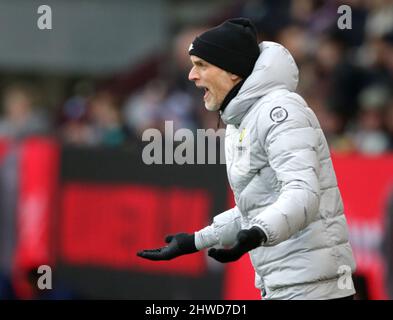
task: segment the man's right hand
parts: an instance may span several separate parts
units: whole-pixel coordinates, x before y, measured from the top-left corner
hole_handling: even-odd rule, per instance
[[[150,249],[137,252],[137,256],[150,260],[156,261],[165,260],[170,260],[177,257],[182,255],[194,253],[198,251],[195,246],[195,238],[194,234],[180,233],[174,235],[170,235],[165,238],[165,242],[168,244],[167,246],[155,249]]]

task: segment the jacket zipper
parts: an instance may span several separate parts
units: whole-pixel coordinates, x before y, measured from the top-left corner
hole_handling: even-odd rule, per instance
[[[235,153],[236,149],[235,143],[233,143],[232,150],[232,160],[229,166],[228,173],[228,179],[231,186],[232,187],[232,191],[234,192],[233,187],[234,189],[234,186],[232,182],[231,175],[231,169],[233,165],[235,157]],[[229,140],[229,137],[228,138]],[[232,141],[231,142],[232,144]]]

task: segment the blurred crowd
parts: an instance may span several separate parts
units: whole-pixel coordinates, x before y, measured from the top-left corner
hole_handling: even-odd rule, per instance
[[[120,94],[110,86],[98,86],[93,82],[77,81],[65,100],[49,108],[38,108],[35,101],[36,88],[22,84],[14,84],[2,90],[0,136],[20,138],[32,134],[53,134],[66,144],[91,146],[98,145],[118,146],[131,141],[140,141],[143,131],[148,128],[163,130],[165,120],[174,120],[174,129],[187,128],[194,130],[198,128],[217,128],[218,114],[205,111],[201,93],[187,78],[190,65],[187,49],[194,37],[207,28],[231,17],[242,16],[252,18],[258,29],[260,41],[277,41],[286,46],[293,55],[300,69],[300,80],[298,91],[305,99],[317,115],[331,147],[336,152],[358,152],[368,154],[375,154],[392,151],[393,144],[393,0],[351,0],[344,3],[351,8],[351,29],[339,29],[337,23],[340,15],[336,10],[345,2],[337,1],[300,0],[294,1],[252,0],[233,2],[221,16],[199,25],[183,25],[174,29],[172,48],[161,56],[158,71],[141,86]]]

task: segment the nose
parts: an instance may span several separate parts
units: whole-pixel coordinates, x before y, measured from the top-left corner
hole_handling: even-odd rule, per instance
[[[199,79],[199,76],[195,69],[195,67],[192,67],[189,73],[188,78],[191,81],[195,81]]]

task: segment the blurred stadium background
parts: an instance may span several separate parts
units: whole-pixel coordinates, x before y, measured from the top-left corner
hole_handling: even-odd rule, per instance
[[[160,245],[165,234],[180,231],[191,232],[209,223],[211,217],[234,204],[228,187],[224,165],[144,165],[141,160],[142,132],[148,128],[164,129],[164,121],[173,120],[176,129],[216,128],[218,114],[205,112],[200,92],[186,79],[190,66],[187,49],[196,34],[231,17],[242,16],[251,18],[258,28],[259,40],[273,40],[284,44],[292,53],[300,69],[300,83],[298,90],[317,114],[329,142],[350,228],[350,236],[358,266],[356,274],[357,299],[393,299],[393,0],[295,0],[245,0],[221,1],[161,0],[147,1],[125,0],[39,0],[0,0],[0,299],[259,299],[248,257],[226,266],[216,263],[200,253],[170,262],[154,263],[138,259],[134,254],[140,249]],[[39,265],[50,265],[53,272],[52,290],[38,290],[36,283]],[[338,8],[343,3],[352,8],[352,30],[337,29]],[[39,30],[37,8],[44,3],[52,8],[52,30]]]

